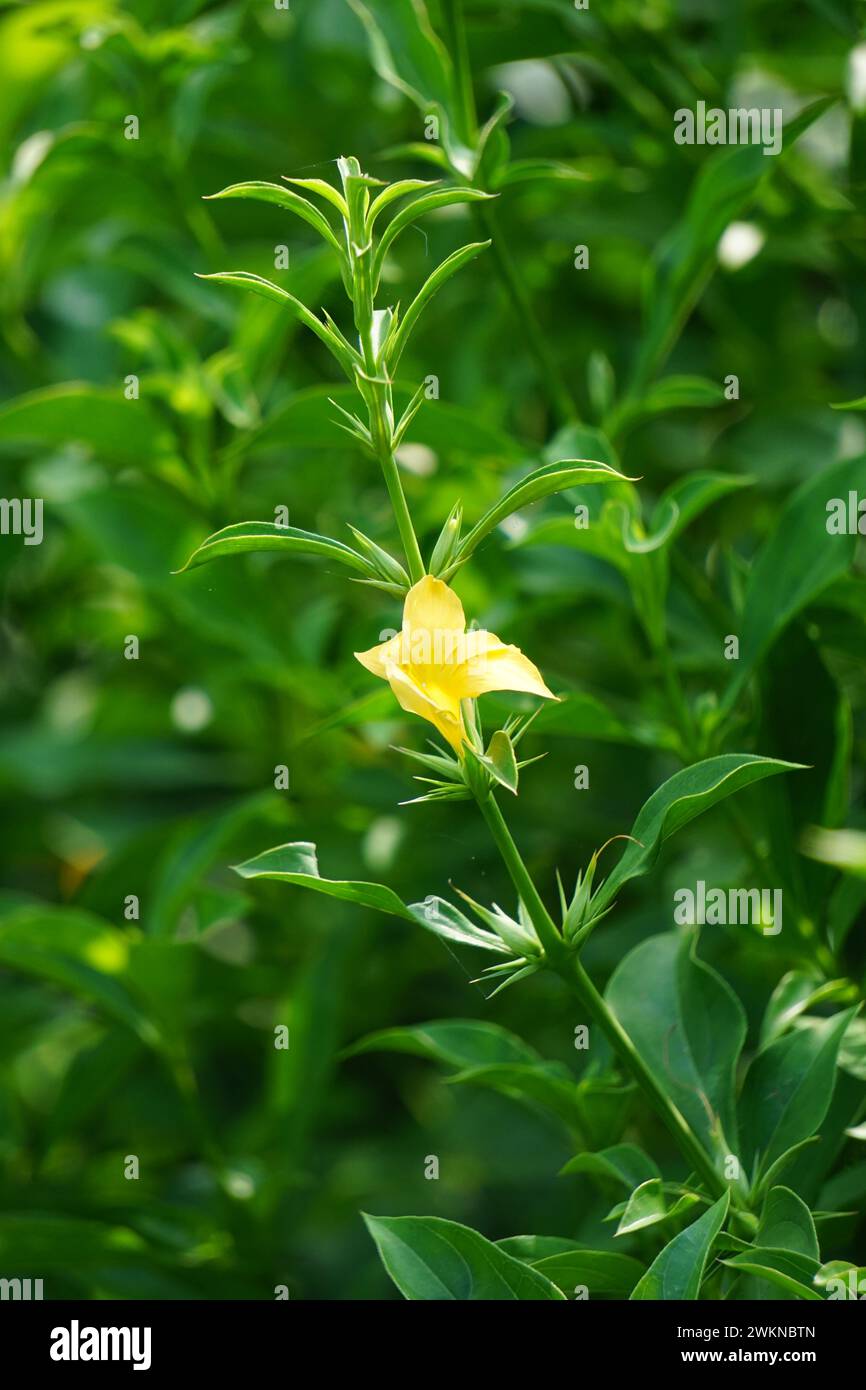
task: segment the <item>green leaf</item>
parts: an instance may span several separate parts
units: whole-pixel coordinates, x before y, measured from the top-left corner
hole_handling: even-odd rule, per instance
[[[854,1017],[844,1034],[840,1046],[837,1061],[838,1067],[860,1081],[866,1081],[866,1019]]]
[[[348,220],[348,208],[345,200],[339,190],[327,181],[316,178],[298,178],[282,175],[283,181],[295,187],[300,187],[321,197],[337,210],[341,217]]]
[[[333,448],[343,442],[340,431],[335,427],[335,406],[349,410],[357,408],[358,396],[354,386],[337,384],[323,387],[310,387],[294,393],[274,411],[259,429],[244,436],[244,447],[252,453],[263,450]],[[522,456],[522,448],[509,436],[484,423],[477,413],[446,402],[425,400],[423,408],[412,422],[411,432],[413,441],[425,444],[435,452],[443,454],[464,453],[473,458],[515,461]],[[393,388],[396,415],[413,396],[415,390],[410,384],[397,382]]]
[[[805,1148],[821,1143],[821,1135],[811,1135],[784,1151],[768,1168],[754,1190],[756,1196],[770,1189],[786,1169],[795,1161]]]
[[[541,1062],[540,1055],[514,1034],[497,1025],[470,1020],[432,1021],[408,1027],[383,1030],[370,1034],[351,1046],[344,1055],[349,1056],[374,1051],[394,1051],[422,1057],[461,1069],[492,1064],[532,1064]]]
[[[0,1258],[10,1274],[29,1269],[65,1274],[69,1269],[94,1268],[112,1261],[140,1263],[149,1253],[147,1244],[140,1234],[127,1226],[111,1224],[52,1212],[4,1213],[0,1214]]]
[[[266,879],[294,884],[339,899],[352,902],[412,921],[418,920],[415,915],[389,887],[369,882],[323,879],[319,873],[315,845],[309,842],[293,842],[272,848],[233,868],[243,879]]]
[[[844,873],[860,879],[866,879],[866,831],[850,829],[826,829],[812,826],[804,834],[801,847],[804,854],[818,862],[830,865]]]
[[[641,419],[675,410],[687,408],[697,409],[722,405],[725,401],[724,391],[718,383],[696,376],[667,376],[653,383],[639,400],[624,405],[621,413],[615,411],[613,419],[605,421],[609,428],[622,428],[624,424],[632,425]]]
[[[530,1104],[547,1112],[565,1124],[569,1129],[579,1131],[583,1129],[584,1119],[579,1090],[566,1068],[560,1063],[539,1061],[531,1063],[494,1063],[468,1068],[450,1079],[453,1084],[467,1083],[485,1086],[513,1099]]]
[[[441,187],[442,180],[426,180],[414,178],[406,178],[387,185],[375,198],[368,209],[366,223],[367,229],[371,233],[378,217],[382,211],[395,201],[412,194],[421,193],[434,187]]]
[[[789,1250],[755,1246],[721,1262],[725,1266],[767,1281],[799,1299],[814,1301],[822,1299],[822,1295],[814,1288],[812,1282],[818,1272],[818,1261]]]
[[[486,755],[476,755],[477,759],[488,771],[497,783],[516,795],[518,788],[518,768],[514,747],[507,733],[503,730],[497,730],[491,738]]]
[[[646,273],[644,311],[645,325],[636,375],[638,380],[645,379],[668,354],[715,267],[717,243],[725,229],[751,201],[762,182],[786,156],[779,160],[766,158],[760,143],[729,149],[704,162],[690,192],[682,218],[663,241]],[[785,151],[832,103],[832,98],[821,98],[802,111],[785,129]]]
[[[583,1249],[576,1241],[567,1238],[539,1235],[519,1235],[500,1239],[496,1243],[497,1247],[525,1263],[534,1264],[554,1254],[564,1254]]]
[[[861,457],[832,465],[807,480],[788,501],[780,513],[775,528],[758,553],[750,571],[744,596],[739,658],[734,676],[722,703],[725,710],[731,710],[758,662],[794,617],[816,599],[829,585],[850,570],[856,549],[857,535],[829,535],[827,503],[836,497],[847,500],[848,492],[861,483],[866,465]]]
[[[76,443],[84,444],[99,461],[134,465],[148,470],[161,460],[176,457],[177,444],[173,435],[147,400],[126,400],[120,389],[111,390],[82,383],[70,383],[33,391],[8,401],[0,409],[0,445],[48,447]]]
[[[381,78],[407,95],[426,116],[434,106],[438,108],[441,121],[455,124],[455,135],[466,136],[461,127],[460,105],[456,98],[456,79],[448,51],[433,29],[423,0],[349,0],[352,8],[362,21],[368,35],[374,67]],[[443,144],[449,144],[447,127],[443,134]]]
[[[696,935],[688,932],[672,932],[643,941],[629,953],[614,972],[604,997],[645,1061],[651,1065],[659,1081],[712,1156],[720,1162],[726,1154],[738,1152],[734,1082],[736,1065],[746,1034],[746,1020],[741,1005],[729,986],[695,955]]]
[[[296,215],[312,226],[342,259],[344,255],[344,249],[329,223],[320,210],[306,199],[282,185],[259,181],[233,184],[212,195],[208,195],[207,200],[237,199],[251,199],[276,205]]]
[[[459,944],[488,949],[507,956],[512,953],[498,938],[475,924],[455,906],[435,895],[430,895],[422,902],[413,904],[410,909],[413,919],[443,939]]]
[[[653,1159],[637,1146],[625,1143],[613,1146],[595,1153],[588,1152],[580,1153],[568,1161],[560,1171],[561,1176],[585,1173],[600,1180],[602,1184],[612,1184],[618,1187],[623,1187],[629,1192],[650,1179],[662,1177]]]
[[[834,1086],[837,1056],[842,1038],[855,1010],[849,1010],[815,1024],[814,1028],[796,1030],[772,1043],[753,1059],[745,1079],[739,1109],[744,1151],[756,1181],[789,1148],[815,1132],[827,1113]]]
[[[823,1264],[814,1277],[813,1282],[814,1287],[822,1291],[825,1297],[831,1300],[860,1300],[866,1287],[866,1268],[858,1266],[847,1260],[834,1260]]]
[[[457,1070],[451,1079],[454,1084],[468,1083],[486,1086],[507,1096],[543,1109],[572,1128],[580,1127],[581,1119],[578,1090],[566,1068],[560,1064],[546,1062],[531,1048],[514,1035],[495,1025],[463,1020],[436,1022],[411,1027],[383,1030],[362,1039],[347,1050],[346,1057],[373,1051],[394,1051],[422,1057],[442,1063]]]
[[[551,1281],[566,1296],[587,1297],[591,1300],[602,1297],[623,1299],[628,1297],[643,1274],[645,1267],[633,1257],[614,1252],[577,1248],[566,1252],[554,1253],[533,1262],[532,1267]]]
[[[790,971],[785,974],[775,987],[767,1006],[761,1026],[760,1047],[763,1048],[787,1031],[800,1016],[818,1003],[845,997],[851,987],[848,981],[843,979],[831,981],[822,980],[820,976],[802,971]]]
[[[631,879],[649,872],[657,859],[662,846],[677,830],[736,791],[779,773],[798,769],[801,765],[750,754],[724,754],[697,763],[674,774],[644,804],[630,831],[633,840],[595,897],[599,909],[609,904],[623,885]]]
[[[489,241],[467,244],[452,253],[432,272],[393,329],[384,347],[384,358],[391,372],[395,371],[410,335],[424,309],[440,288],[456,273],[490,245]]]
[[[693,1208],[703,1200],[698,1193],[670,1184],[660,1184],[658,1180],[649,1180],[633,1193],[628,1201],[618,1203],[607,1217],[607,1221],[618,1220],[616,1237],[632,1234],[636,1231],[667,1222],[675,1229],[681,1224],[680,1218],[693,1212]],[[668,1197],[673,1192],[675,1199],[669,1206]]]
[[[107,1017],[121,1023],[151,1047],[159,1042],[159,1031],[137,996],[131,966],[135,938],[95,915],[70,908],[42,905],[18,907],[0,916],[0,965],[50,982],[94,1005]]]
[[[563,1300],[563,1295],[551,1281],[531,1267],[507,1254],[476,1231],[454,1222],[435,1217],[375,1217],[364,1214],[364,1219],[387,1272],[406,1299],[412,1301]]]
[[[631,1193],[624,1206],[616,1232],[617,1236],[626,1235],[655,1223],[664,1218],[669,1213],[661,1179],[654,1177],[644,1181]]]
[[[728,1211],[729,1196],[726,1192],[711,1208],[671,1240],[660,1253],[635,1287],[631,1295],[631,1300],[694,1300],[698,1298],[710,1250],[723,1225]]]
[[[674,524],[665,541],[669,544],[706,509],[725,496],[754,484],[751,478],[708,471],[695,471],[665,490],[652,514],[649,527],[651,533],[660,530],[670,512],[674,512]]]
[[[783,1186],[775,1186],[770,1189],[766,1196],[755,1240],[755,1245],[785,1250],[804,1255],[816,1261],[821,1259],[815,1225],[810,1208],[791,1190]]]
[[[466,187],[450,187],[421,194],[399,210],[388,224],[381,236],[373,258],[372,279],[374,292],[378,287],[386,254],[400,233],[426,214],[444,207],[489,200],[496,196],[477,189]],[[378,205],[383,205],[382,200],[393,190],[389,189],[376,200],[370,210],[369,220],[371,224]],[[406,180],[407,185],[421,181]]]
[[[312,554],[335,560],[367,576],[375,577],[377,572],[363,556],[342,542],[291,527],[281,527],[273,523],[254,521],[230,525],[208,537],[193,553],[178,573],[182,573],[215,559],[249,553],[269,551],[286,554]]]
[[[229,271],[197,276],[199,279],[234,285],[289,308],[293,315],[317,336],[328,348],[350,380],[354,380],[355,365],[360,365],[360,358],[341,335],[330,326],[321,321],[311,310],[292,294],[264,278],[246,271]]]
[[[494,186],[499,189],[530,181],[550,182],[556,184],[564,182],[569,183],[591,181],[592,175],[588,172],[559,160],[544,158],[513,159],[494,179]]]
[[[539,467],[518,481],[489,508],[460,543],[457,554],[461,563],[468,559],[481,540],[506,518],[524,506],[580,484],[605,482],[626,483],[630,481],[610,465],[593,460],[579,459],[562,459]]]

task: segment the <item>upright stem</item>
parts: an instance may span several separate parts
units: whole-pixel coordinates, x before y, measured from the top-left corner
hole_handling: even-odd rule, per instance
[[[477,133],[477,121],[471,67],[469,61],[462,0],[442,0],[442,14],[447,46],[451,54],[457,78],[457,92],[463,129],[461,133],[468,143],[474,144]]]
[[[672,1136],[690,1165],[714,1195],[721,1196],[728,1187],[685,1118],[658,1082],[630,1038],[597,989],[574,951],[569,951],[549,914],[527,869],[499,808],[492,795],[478,796],[478,803],[520,898],[529,913],[549,965],[567,984],[591,1018],[601,1029],[623,1066],[631,1075]]]
[[[380,378],[374,342],[374,305],[371,267],[372,245],[368,240],[362,247],[355,244],[354,235],[361,241],[363,229],[358,227],[349,237],[353,258],[353,296],[355,321],[367,375],[366,388],[361,390],[367,405],[370,434],[376,455],[380,462],[412,583],[418,583],[426,572],[393,451],[392,418],[388,410],[390,385]]]
[[[389,444],[379,451],[379,458],[399,533],[411,580],[414,585],[423,578],[426,571],[404,493],[397,463]]]
[[[556,970],[569,986],[592,1019],[599,1025],[617,1056],[632,1076],[668,1130],[693,1169],[697,1172],[714,1195],[721,1196],[728,1186],[715,1168],[709,1156],[684,1117],[657,1081],[652,1071],[646,1064],[630,1038],[597,989],[576,954],[570,954]]]
[[[525,865],[499,807],[492,794],[478,797],[478,803],[520,898],[527,910],[546,955],[552,965],[565,955],[564,942],[547,910]]]

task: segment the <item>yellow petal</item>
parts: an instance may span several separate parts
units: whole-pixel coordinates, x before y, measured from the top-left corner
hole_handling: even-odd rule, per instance
[[[406,597],[402,624],[410,629],[425,629],[432,633],[457,631],[462,633],[465,628],[465,615],[459,598],[443,581],[427,575],[410,589]]]
[[[392,691],[403,709],[432,723],[458,752],[464,740],[464,734],[459,701],[450,699],[437,692],[437,698],[433,698],[420,687],[410,673],[393,664],[388,664],[387,675]]]
[[[511,691],[535,694],[544,698],[556,699],[545,683],[538,669],[516,646],[504,644],[495,634],[484,631],[467,633],[467,660],[455,674],[455,682],[459,685],[461,698],[473,698],[490,691]]]
[[[387,667],[398,662],[399,658],[401,639],[399,634],[389,640],[364,652],[354,652],[355,658],[368,670],[373,674],[384,679],[388,679]]]

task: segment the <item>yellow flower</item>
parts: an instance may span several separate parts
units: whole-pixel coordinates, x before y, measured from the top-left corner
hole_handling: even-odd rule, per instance
[[[406,596],[401,632],[381,645],[355,655],[364,667],[387,681],[402,708],[433,723],[458,754],[466,737],[461,714],[461,701],[492,691],[519,691],[555,699],[535,665],[516,647],[506,644],[486,630],[466,630],[465,614],[458,596],[442,581],[428,575],[413,586]]]

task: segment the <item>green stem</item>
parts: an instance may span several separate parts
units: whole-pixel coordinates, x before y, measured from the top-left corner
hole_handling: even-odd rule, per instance
[[[386,444],[379,451],[379,458],[412,583],[416,583],[424,577],[426,571],[399,474],[399,469],[390,446]]]
[[[554,410],[560,424],[579,422],[579,416],[574,399],[566,384],[558,363],[551,352],[546,338],[506,245],[497,215],[489,205],[476,207],[476,212],[484,229],[485,236],[491,240],[491,252],[499,274],[511,299],[516,318],[526,334],[528,344],[535,357],[549,392]]]
[[[446,45],[451,53],[457,78],[457,92],[463,129],[461,133],[469,145],[474,145],[477,134],[477,119],[471,69],[469,60],[462,0],[442,0],[442,14]]]
[[[499,807],[492,794],[477,797],[479,806],[519,896],[529,914],[547,958],[553,965],[565,954],[565,944],[544,904],[519,852]]]
[[[423,578],[426,572],[402,484],[392,445],[392,430],[386,407],[389,401],[390,386],[379,378],[379,366],[373,344],[374,303],[371,269],[372,246],[367,244],[359,253],[353,253],[353,294],[355,322],[363,355],[368,381],[367,389],[361,392],[367,405],[370,434],[376,455],[380,462],[412,583],[416,583]],[[350,244],[354,236],[361,236],[363,227],[350,232]]]
[[[715,1196],[722,1196],[728,1186],[715,1168],[710,1157],[684,1117],[657,1081],[652,1071],[646,1064],[627,1033],[609,1008],[576,955],[572,954],[557,968],[557,973],[564,979],[594,1022],[600,1027],[617,1056],[639,1087],[674,1139],[683,1155]]]
[[[493,796],[478,796],[478,803],[514,885],[533,923],[550,967],[564,980],[594,1022],[599,1026],[625,1069],[633,1078],[659,1117],[666,1126],[692,1169],[699,1174],[709,1190],[719,1197],[729,1188],[685,1118],[660,1085],[573,951],[568,950],[541,898]]]

